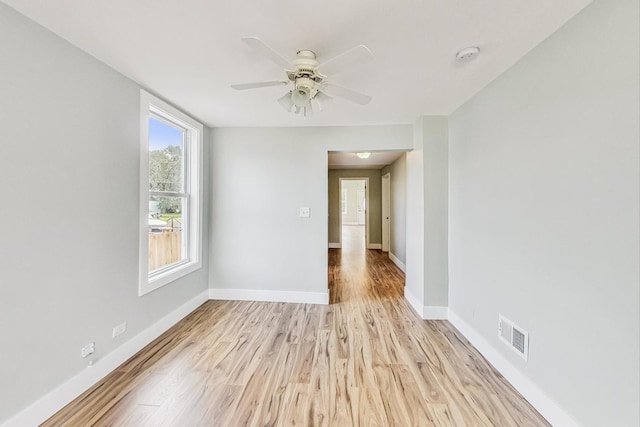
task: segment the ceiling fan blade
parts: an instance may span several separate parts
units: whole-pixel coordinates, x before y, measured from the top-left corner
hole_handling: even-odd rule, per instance
[[[318,71],[325,76],[333,76],[333,75],[357,65],[369,62],[373,59],[373,55],[367,47],[363,45],[359,45],[341,54],[322,63],[318,67]]]
[[[369,103],[372,99],[370,96],[359,93],[343,87],[330,84],[328,84],[321,90],[325,93],[330,96],[343,98],[347,100],[361,105],[365,105]]]
[[[263,43],[259,38],[255,37],[247,37],[240,39],[245,43],[253,49],[269,59],[281,68],[286,70],[291,68],[291,62],[282,57],[282,56],[270,47]]]
[[[264,82],[260,82],[240,84],[235,84],[231,85],[232,88],[238,90],[242,90],[259,88],[275,86],[283,86],[289,83],[285,81],[266,81]]]

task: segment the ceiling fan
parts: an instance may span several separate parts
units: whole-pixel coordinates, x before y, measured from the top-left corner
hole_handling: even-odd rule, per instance
[[[369,49],[363,45],[357,46],[337,56],[322,63],[318,62],[313,51],[306,49],[299,50],[293,60],[289,61],[256,37],[247,37],[240,39],[256,52],[268,58],[285,71],[288,80],[267,81],[261,82],[230,85],[237,90],[242,90],[276,86],[285,86],[291,84],[293,87],[285,95],[278,99],[279,104],[287,111],[304,116],[309,116],[313,114],[313,106],[321,110],[336,96],[361,105],[366,105],[371,101],[371,97],[328,82],[326,77],[336,74],[349,68],[372,60],[373,56]]]

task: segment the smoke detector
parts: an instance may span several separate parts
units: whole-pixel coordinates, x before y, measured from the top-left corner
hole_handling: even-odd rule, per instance
[[[476,57],[480,52],[480,49],[477,47],[466,47],[468,48],[461,49],[456,55],[456,59],[460,62],[466,62],[470,61]]]

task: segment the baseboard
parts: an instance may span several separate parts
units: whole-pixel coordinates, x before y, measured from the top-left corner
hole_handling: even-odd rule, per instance
[[[297,303],[317,304],[326,305],[329,303],[329,291],[323,292],[280,291],[270,290],[236,289],[209,289],[209,299],[216,300],[231,300],[254,301],[276,302]]]
[[[382,244],[380,243],[370,243],[367,245],[367,249],[382,249]]]
[[[3,423],[1,427],[16,427],[35,426],[39,425],[49,418],[131,357],[171,327],[188,315],[208,299],[208,291],[205,291],[168,314],[102,358],[95,360],[94,366],[88,367],[29,406]]]
[[[449,310],[449,322],[458,329],[471,343],[514,387],[545,419],[554,426],[573,427],[579,427],[579,424],[567,413],[550,398],[531,380],[523,374],[513,365],[481,335],[471,326],[453,311]]]
[[[423,306],[423,313],[422,318],[426,320],[447,320],[448,318],[449,311],[448,307],[444,306]]]
[[[424,320],[444,320],[448,319],[448,307],[442,306],[423,306],[421,301],[410,292],[406,286],[404,289],[404,295],[407,300],[416,313]]]
[[[330,243],[332,242],[328,243],[328,248],[334,248],[338,249],[341,248],[341,243]]]
[[[405,298],[416,313],[422,318],[423,318],[423,306],[420,300],[412,294],[406,286],[404,288],[404,296]]]
[[[391,252],[389,252],[389,257],[400,270],[406,273],[406,265],[402,262]]]

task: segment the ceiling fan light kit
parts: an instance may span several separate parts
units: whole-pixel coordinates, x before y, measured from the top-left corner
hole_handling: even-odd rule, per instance
[[[290,92],[293,103],[296,107],[305,107],[309,105],[311,97],[310,91],[306,88],[296,88],[295,90]]]
[[[313,114],[314,107],[321,111],[330,103],[334,96],[362,105],[366,105],[371,101],[371,97],[327,82],[327,75],[319,71],[325,69],[334,74],[342,70],[372,60],[372,55],[368,48],[362,45],[356,47],[321,64],[316,60],[316,55],[313,51],[306,49],[299,50],[294,58],[290,63],[256,37],[242,38],[247,45],[279,66],[283,68],[289,81],[269,81],[253,83],[230,85],[237,90],[241,90],[293,84],[293,88],[276,101],[287,111],[307,117]]]
[[[317,104],[320,110],[322,111],[326,105],[327,105],[334,99],[323,92],[318,92],[314,98],[313,99]]]
[[[294,106],[294,104],[291,97],[291,92],[289,92],[285,94],[285,95],[278,99],[278,101],[283,108],[287,111],[291,112]]]

